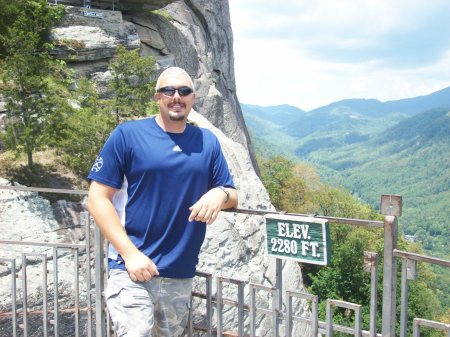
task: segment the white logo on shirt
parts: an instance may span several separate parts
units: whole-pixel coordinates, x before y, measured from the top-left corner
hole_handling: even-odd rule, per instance
[[[172,150],[172,151],[177,152],[182,152],[182,149],[177,145],[175,145]]]
[[[103,165],[103,158],[101,157],[97,157],[92,167],[91,171],[98,172],[100,171]]]

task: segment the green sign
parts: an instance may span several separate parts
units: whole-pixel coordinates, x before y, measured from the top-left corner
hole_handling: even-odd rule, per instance
[[[319,265],[326,265],[330,262],[331,256],[331,249],[329,229],[329,225],[326,220],[309,217],[282,215],[265,215],[267,247],[268,255],[278,258],[296,260],[300,262]]]

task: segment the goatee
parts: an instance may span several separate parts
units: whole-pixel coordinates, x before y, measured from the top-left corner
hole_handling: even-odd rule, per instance
[[[185,120],[185,116],[179,115],[175,116],[171,115],[169,115],[169,119],[172,121],[180,121],[180,122]]]

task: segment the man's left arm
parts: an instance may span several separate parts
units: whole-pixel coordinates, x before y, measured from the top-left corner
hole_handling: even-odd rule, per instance
[[[189,208],[191,212],[189,217],[189,221],[200,221],[205,222],[208,224],[212,224],[216,219],[219,213],[222,209],[233,208],[237,207],[238,201],[238,194],[236,189],[227,187],[215,187],[210,190],[206,193],[193,205]]]

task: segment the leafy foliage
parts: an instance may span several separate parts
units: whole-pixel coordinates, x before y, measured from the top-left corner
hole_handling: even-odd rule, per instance
[[[20,0],[13,3],[5,1],[1,1],[0,22],[6,23],[0,26],[1,31],[0,40],[0,52],[3,57],[0,64],[0,78],[4,85],[2,92],[5,98],[8,121],[6,136],[4,140],[7,148],[12,149],[19,153],[27,153],[29,167],[33,167],[33,152],[44,146],[49,126],[48,119],[50,115],[55,116],[67,108],[66,101],[59,98],[66,95],[63,83],[67,79],[63,69],[63,63],[53,59],[48,54],[45,48],[49,46],[47,39],[50,27],[60,20],[64,12],[61,6],[49,6],[46,0],[32,1]]]
[[[59,22],[64,14],[64,6],[48,6],[48,1],[44,0],[0,0],[0,58],[4,58],[10,56],[18,52],[29,51],[43,52],[48,45],[50,28]]]
[[[158,108],[152,99],[156,66],[155,57],[141,57],[138,50],[127,51],[124,46],[118,46],[116,56],[109,66],[113,75],[110,83],[113,99],[101,98],[95,85],[86,79],[75,80],[64,63],[53,58],[46,52],[51,45],[48,39],[51,27],[57,24],[64,14],[64,6],[49,6],[47,0],[20,0],[15,2],[0,0],[1,35],[0,44],[2,92],[5,98],[8,117],[7,129],[2,139],[7,148],[16,152],[27,154],[29,167],[33,167],[33,152],[49,147],[56,149],[60,159],[78,175],[85,177],[101,147],[116,124],[127,119],[154,114]],[[117,112],[115,120],[113,111]],[[69,89],[76,86],[75,90]]]
[[[294,165],[292,161],[287,160],[282,157],[276,157],[269,160],[260,159],[260,163],[262,178],[265,183],[266,187],[270,192],[271,199],[274,206],[281,210],[288,210],[300,212],[304,209],[305,194],[306,190],[303,182],[299,177],[295,175],[293,169]]]
[[[156,70],[154,57],[140,57],[138,50],[127,51],[125,47],[118,45],[117,53],[110,66],[113,76],[110,85],[114,96],[110,99],[101,99],[95,84],[84,78],[79,81],[77,89],[72,94],[73,109],[65,117],[65,128],[63,128],[64,137],[55,144],[62,155],[62,160],[80,176],[85,177],[89,171],[94,160],[100,151],[105,141],[117,123],[122,122],[129,119],[156,113],[158,108],[152,99],[154,82],[150,81]],[[115,118],[112,111],[116,111]]]
[[[115,125],[114,114],[111,113],[112,101],[100,98],[97,90],[94,84],[90,82],[85,78],[81,78],[77,88],[72,94],[73,108],[66,114],[63,122],[59,123],[61,136],[53,139],[60,139],[52,144],[61,156],[61,160],[79,176],[83,177],[87,176],[92,164]]]
[[[79,105],[67,120],[68,128],[67,136],[60,146],[60,150],[65,153],[64,158],[68,165],[74,169],[77,174],[85,176],[88,172],[96,155],[100,152],[102,146],[117,122],[122,122],[128,119],[157,113],[157,107],[152,98],[154,91],[154,83],[150,79],[154,77],[156,61],[154,57],[141,57],[138,50],[129,51],[120,44],[114,59],[110,65],[113,75],[109,86],[113,93],[113,99],[101,99],[94,84],[85,79],[80,81],[78,90],[74,92],[74,100]],[[115,123],[111,110],[116,112]],[[77,156],[72,155],[77,152]]]
[[[116,52],[116,56],[110,65],[113,76],[109,86],[113,92],[115,97],[114,107],[115,107],[117,123],[124,119],[132,117],[145,116],[156,112],[156,106],[152,100],[155,84],[152,80],[156,71],[156,59],[153,57],[141,57],[137,49],[129,51],[123,46],[119,45]]]

